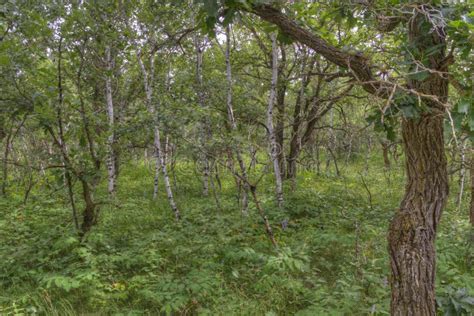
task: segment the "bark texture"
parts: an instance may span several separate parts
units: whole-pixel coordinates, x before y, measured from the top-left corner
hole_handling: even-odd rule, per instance
[[[420,114],[420,118],[404,119],[402,123],[402,134],[405,151],[407,180],[405,194],[398,211],[390,224],[388,240],[392,275],[391,284],[392,290],[391,311],[392,315],[436,315],[435,288],[435,265],[436,261],[435,242],[437,228],[448,196],[448,184],[447,165],[444,146],[444,107],[448,94],[448,78],[440,73],[448,70],[444,68],[445,52],[445,37],[443,29],[436,28],[431,32],[427,32],[433,27],[429,19],[430,7],[420,4],[415,14],[410,19],[407,26],[410,45],[414,48],[413,53],[416,63],[421,63],[429,69],[433,70],[425,80],[408,80],[408,87],[420,93],[431,96],[421,100],[430,109]],[[429,60],[424,57],[433,46],[439,48],[430,54]]]

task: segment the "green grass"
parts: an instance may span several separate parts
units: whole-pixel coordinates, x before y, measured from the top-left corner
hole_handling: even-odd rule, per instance
[[[120,175],[117,203],[101,205],[99,222],[83,243],[79,242],[74,231],[69,208],[62,192],[53,194],[43,189],[36,189],[27,205],[20,205],[22,191],[13,192],[11,198],[0,203],[0,315],[38,314],[47,315],[149,315],[165,314],[236,315],[386,315],[389,307],[388,260],[386,249],[386,233],[389,221],[401,198],[404,178],[402,168],[396,165],[389,171],[384,171],[379,157],[372,157],[369,171],[364,170],[364,162],[354,160],[347,166],[341,164],[343,176],[337,177],[331,172],[318,175],[307,170],[299,173],[296,189],[292,190],[289,183],[285,184],[285,209],[280,211],[273,203],[272,175],[265,176],[257,188],[275,232],[280,250],[274,250],[265,235],[263,225],[252,203],[249,217],[243,217],[240,212],[233,181],[229,174],[221,173],[223,187],[219,194],[222,210],[218,210],[212,195],[208,198],[201,197],[200,182],[191,164],[178,165],[176,197],[184,219],[179,223],[175,221],[163,191],[156,202],[152,200],[152,169],[142,163],[126,165]],[[451,199],[443,217],[437,242],[438,256],[438,294],[442,310],[469,305],[463,301],[474,295],[473,257],[468,220],[466,195],[465,208],[457,211]],[[106,189],[101,187],[97,195],[104,198]],[[284,230],[279,223],[288,219],[288,227]],[[451,197],[456,195],[454,184]]]

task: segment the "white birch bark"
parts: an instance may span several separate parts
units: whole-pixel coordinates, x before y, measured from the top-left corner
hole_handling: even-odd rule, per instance
[[[273,112],[276,99],[276,93],[278,73],[278,49],[276,39],[276,34],[272,32],[271,36],[272,44],[272,72],[271,85],[266,116],[267,116],[267,129],[269,145],[270,145],[269,152],[272,162],[274,171],[276,186],[276,197],[279,208],[283,206],[283,197],[282,180],[279,162],[278,161],[278,147],[276,139],[276,135],[273,123]]]
[[[156,109],[152,99],[153,95],[154,69],[154,55],[150,55],[150,69],[148,73],[142,60],[139,51],[137,57],[143,76],[144,87],[146,95],[146,101],[148,110],[154,121],[154,144],[156,164],[156,171],[161,170],[164,179],[163,180],[169,203],[171,208],[175,215],[176,219],[180,219],[180,213],[174,198],[168,175],[164,154],[162,151],[159,126],[156,115]],[[155,199],[158,191],[158,174],[155,172],[154,191],[154,197]]]
[[[237,131],[237,126],[234,114],[233,107],[232,79],[232,72],[230,58],[230,26],[226,26],[226,47],[225,54],[226,68],[227,90],[227,111],[229,123],[232,131]],[[242,198],[242,213],[246,214],[248,210],[248,194],[249,190],[248,179],[247,173],[244,161],[242,157],[240,146],[240,142],[237,142],[233,151],[234,151],[240,168],[241,174],[244,179]]]
[[[457,197],[457,206],[458,210],[461,210],[463,194],[464,194],[465,181],[466,171],[466,155],[467,139],[463,139],[462,143],[461,144],[460,154],[461,158],[460,169],[460,175],[459,184],[460,188],[459,189],[459,193]]]
[[[203,165],[203,195],[208,197],[209,193],[209,187],[210,165],[207,153],[206,152],[206,145],[210,130],[208,121],[206,118],[202,120],[200,128],[200,140],[202,149],[201,161]],[[202,70],[203,54],[201,45],[197,36],[195,36],[194,41],[196,52],[196,72],[197,90],[198,100],[200,107],[204,109],[206,107],[204,98]]]
[[[107,140],[107,158],[106,165],[107,163],[108,181],[108,192],[111,196],[115,196],[116,184],[115,155],[114,150],[115,137],[114,124],[114,108],[112,94],[112,81],[111,76],[112,68],[112,61],[110,49],[110,46],[107,46],[105,50],[106,58],[106,68],[105,85],[105,89],[107,109],[107,116],[108,120],[109,134]]]

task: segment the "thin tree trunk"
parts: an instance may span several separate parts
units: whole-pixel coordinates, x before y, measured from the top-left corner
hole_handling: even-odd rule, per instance
[[[65,141],[63,124],[62,119],[62,111],[64,98],[63,94],[62,77],[62,36],[59,41],[58,54],[57,72],[58,86],[58,104],[56,108],[56,116],[58,127],[58,138],[57,143],[61,150],[63,154],[62,160],[65,167],[64,174],[68,191],[68,194],[71,205],[74,224],[76,229],[79,230],[79,224],[77,216],[77,211],[75,202],[71,172],[71,167],[67,153],[66,141]],[[50,134],[54,135],[53,134],[52,129]]]
[[[157,153],[155,156],[155,170],[154,181],[153,196],[153,200],[156,200],[158,195],[159,187],[159,175],[161,171],[160,164],[160,159]]]
[[[114,116],[114,107],[112,95],[112,84],[111,79],[112,65],[112,61],[110,49],[110,46],[107,46],[105,51],[106,57],[106,70],[107,72],[105,78],[105,89],[107,108],[107,114],[108,120],[109,132],[107,140],[107,150],[108,154],[107,159],[108,183],[108,192],[111,196],[115,196],[116,184],[115,156],[114,151],[115,136],[114,125],[115,121]]]
[[[381,142],[383,158],[384,162],[384,168],[387,170],[389,170],[391,166],[391,163],[389,157],[389,146],[388,141],[384,140],[381,141]]]
[[[154,131],[154,142],[156,158],[159,159],[160,164],[163,175],[165,188],[170,206],[175,215],[176,219],[179,220],[180,218],[180,213],[178,208],[175,202],[166,166],[163,155],[161,149],[160,132],[158,126],[155,126]]]
[[[466,153],[467,139],[463,139],[461,146],[460,154],[461,156],[460,170],[459,187],[459,192],[457,198],[456,205],[457,203],[457,207],[460,211],[462,204],[462,199],[464,192],[465,181],[466,169]]]
[[[276,141],[278,145],[278,161],[280,166],[281,176],[284,177],[286,168],[285,163],[284,139],[285,121],[285,100],[287,88],[287,78],[284,74],[285,69],[286,65],[286,53],[284,45],[280,45],[281,59],[278,68],[278,72],[276,104],[277,111],[276,120]]]
[[[230,55],[231,42],[230,41],[230,24],[226,28],[226,48],[225,52],[226,68],[227,92],[227,103],[226,101],[228,119],[231,130],[234,133],[237,129],[237,125],[234,114],[233,105],[232,80],[232,75]],[[241,153],[240,143],[237,141],[233,149],[230,149],[235,153],[240,170],[242,176],[245,180],[243,184],[243,191],[241,197],[242,213],[247,215],[248,207],[248,200],[249,186],[247,182],[248,179],[246,167]]]
[[[270,155],[273,165],[274,172],[276,184],[276,197],[279,208],[283,206],[283,197],[282,180],[280,168],[280,165],[278,161],[278,145],[276,141],[276,135],[273,124],[273,111],[275,103],[278,73],[278,49],[277,45],[276,34],[272,32],[271,36],[272,42],[272,74],[271,85],[268,103],[267,114],[267,123],[268,137],[270,148]]]
[[[474,228],[474,154],[471,148],[470,159],[470,179],[471,191],[470,210],[470,223]]]
[[[1,192],[3,197],[6,197],[7,193],[6,191],[8,183],[8,160],[10,152],[11,144],[11,140],[13,133],[13,122],[12,125],[5,139],[3,158],[2,171],[2,183]]]
[[[207,117],[202,120],[200,128],[200,140],[202,148],[201,155],[201,162],[203,166],[203,195],[208,197],[209,193],[209,187],[210,165],[207,153],[207,141],[210,137],[209,121]],[[205,97],[204,92],[202,71],[203,55],[203,49],[201,45],[197,36],[195,36],[194,40],[195,44],[196,54],[196,70],[197,92],[199,105],[204,109],[206,108],[205,101]]]
[[[153,118],[154,122],[154,150],[156,162],[156,166],[160,168],[163,175],[164,184],[170,206],[175,215],[176,219],[180,220],[180,212],[174,199],[173,192],[170,183],[169,177],[166,166],[165,158],[165,154],[162,150],[160,137],[159,122],[158,124],[156,109],[153,103],[153,85],[155,77],[154,75],[155,71],[154,62],[154,54],[151,54],[149,61],[149,70],[148,72],[141,58],[141,52],[137,52],[137,57],[142,73],[148,111]],[[155,180],[154,193],[157,189],[157,176],[155,173]]]

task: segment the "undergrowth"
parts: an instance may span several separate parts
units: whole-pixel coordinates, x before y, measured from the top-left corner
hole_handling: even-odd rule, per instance
[[[387,315],[389,307],[389,266],[386,248],[386,235],[388,223],[403,193],[403,170],[396,166],[387,172],[376,159],[366,171],[362,163],[352,162],[343,168],[343,175],[337,178],[333,173],[301,171],[294,189],[289,182],[285,188],[286,199],[284,209],[280,211],[273,202],[272,176],[265,177],[257,189],[275,233],[280,248],[274,250],[265,235],[263,225],[252,203],[249,216],[241,216],[231,175],[221,174],[222,188],[218,193],[221,208],[217,207],[213,197],[201,198],[199,180],[188,165],[178,166],[176,193],[183,220],[176,223],[163,191],[156,202],[152,200],[152,169],[142,162],[129,164],[121,170],[117,200],[101,205],[99,222],[83,242],[79,241],[71,220],[70,209],[62,192],[51,193],[37,188],[26,205],[21,204],[21,191],[0,203],[0,315],[174,315],[179,314],[226,315]],[[473,250],[466,209],[468,196],[464,208],[458,211],[451,200],[444,214],[438,236],[437,291],[440,314],[457,315],[472,313],[474,304]]]

